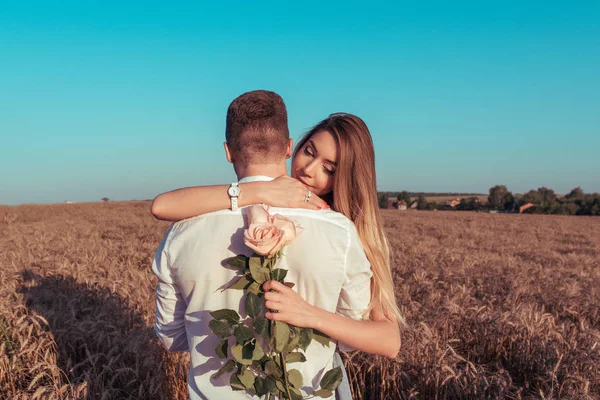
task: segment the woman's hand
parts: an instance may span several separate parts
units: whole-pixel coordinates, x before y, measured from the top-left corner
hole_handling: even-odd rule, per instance
[[[275,207],[298,208],[312,209],[315,210],[330,208],[325,201],[312,192],[308,202],[305,201],[308,190],[306,186],[299,181],[286,175],[283,175],[269,182],[265,182],[262,194],[264,203]]]
[[[266,307],[269,311],[265,314],[265,318],[276,321],[281,321],[303,328],[312,328],[316,318],[318,311],[317,307],[309,304],[297,293],[292,289],[279,282],[271,279],[263,284],[265,303]],[[276,313],[270,310],[278,311]]]

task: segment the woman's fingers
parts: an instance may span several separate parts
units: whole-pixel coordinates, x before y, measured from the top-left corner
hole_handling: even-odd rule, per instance
[[[270,320],[279,321],[283,321],[286,317],[285,315],[281,313],[267,312],[266,311],[265,316],[266,318]]]
[[[268,204],[275,206],[283,207],[302,208],[316,210],[330,208],[321,198],[311,191],[310,196],[307,196],[309,189],[303,183],[298,180],[285,175],[281,175],[269,183],[269,189],[267,194]]]
[[[265,307],[270,310],[273,310],[278,311],[283,309],[284,307],[284,305],[282,303],[274,301],[266,301],[265,303]]]
[[[263,289],[265,292],[269,292],[270,290],[274,290],[281,293],[285,293],[290,290],[293,290],[283,284],[275,280],[269,280],[263,284]]]
[[[302,199],[298,205],[298,207],[303,208],[317,210],[329,208],[329,205],[317,195],[311,192],[310,198],[308,202],[306,200],[306,195],[309,189],[305,189],[303,193]],[[303,187],[305,186],[301,184]]]
[[[266,292],[264,295],[265,300],[273,301],[278,302],[282,302],[284,299],[283,295],[277,292]]]
[[[313,193],[309,202],[312,203],[320,209],[326,209],[330,208],[328,204],[318,196],[317,195]]]

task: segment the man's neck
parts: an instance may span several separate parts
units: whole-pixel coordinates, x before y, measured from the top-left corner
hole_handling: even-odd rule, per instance
[[[253,176],[265,176],[273,178],[283,175],[287,175],[287,168],[284,162],[283,164],[260,164],[252,165],[236,166],[235,170],[238,178],[238,180],[248,177]]]

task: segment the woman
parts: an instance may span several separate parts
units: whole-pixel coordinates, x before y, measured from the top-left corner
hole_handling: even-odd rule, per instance
[[[240,206],[261,203],[282,207],[300,207],[316,209],[328,207],[343,214],[354,223],[373,272],[371,283],[371,301],[362,321],[356,321],[318,308],[307,303],[293,290],[275,281],[265,283],[265,293],[266,307],[278,313],[266,312],[267,319],[283,321],[297,326],[314,328],[355,349],[394,358],[398,354],[401,343],[399,327],[405,323],[396,303],[389,259],[389,250],[378,207],[373,143],[368,128],[362,119],[351,114],[339,113],[330,116],[316,125],[299,141],[293,154],[292,177],[283,176],[269,182],[256,182],[240,184],[242,194],[238,200]],[[229,185],[220,185],[180,189],[157,196],[152,205],[152,212],[156,218],[167,220],[178,220],[228,208],[230,203],[226,192]],[[307,189],[318,196],[311,196],[309,203],[304,201]]]

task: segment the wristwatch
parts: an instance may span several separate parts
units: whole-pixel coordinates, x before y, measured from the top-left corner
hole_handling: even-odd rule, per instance
[[[238,210],[238,196],[239,196],[241,192],[240,187],[239,187],[237,182],[233,182],[228,189],[227,192],[230,198],[231,204],[231,210],[234,211]]]

